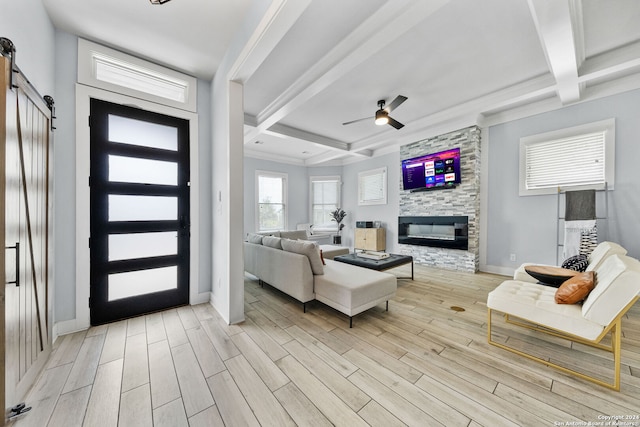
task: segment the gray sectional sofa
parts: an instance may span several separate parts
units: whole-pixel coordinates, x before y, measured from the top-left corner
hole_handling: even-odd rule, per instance
[[[303,303],[303,309],[306,309],[306,303],[315,299],[349,316],[352,326],[352,317],[382,302],[387,302],[387,309],[389,299],[394,297],[397,289],[397,279],[394,275],[338,262],[331,259],[322,259],[320,255],[320,246],[315,242],[254,234],[250,234],[244,245],[244,259],[245,271]]]

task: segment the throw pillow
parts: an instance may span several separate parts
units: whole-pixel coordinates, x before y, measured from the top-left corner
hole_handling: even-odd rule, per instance
[[[585,271],[589,263],[587,255],[582,254],[578,254],[567,259],[562,263],[561,267],[564,268],[576,271],[583,272]]]
[[[598,244],[597,227],[597,222],[592,228],[586,229],[580,231],[580,239],[579,254],[587,255],[587,256],[591,254]]]
[[[555,298],[556,303],[561,304],[574,304],[583,301],[595,287],[595,276],[593,271],[581,273],[565,281],[556,291]]]
[[[281,242],[281,238],[280,237],[268,236],[264,236],[262,240],[262,245],[277,249],[283,249]]]
[[[305,230],[293,230],[291,231],[281,231],[280,233],[280,237],[289,239],[294,240],[307,240],[307,231]]]
[[[261,245],[262,243],[263,237],[264,236],[253,233],[249,233],[248,236],[248,240],[246,240],[250,243],[259,244]]]
[[[324,274],[323,265],[320,255],[320,251],[318,243],[313,241],[298,240],[282,239],[282,248],[286,251],[306,255],[309,260],[312,271],[314,275],[320,275]]]

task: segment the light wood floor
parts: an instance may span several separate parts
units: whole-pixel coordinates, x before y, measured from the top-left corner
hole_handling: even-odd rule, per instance
[[[14,426],[207,426],[366,425],[390,427],[398,425],[439,426],[553,426],[572,421],[599,422],[602,416],[640,415],[640,303],[635,306],[623,321],[622,390],[618,393],[572,377],[487,344],[486,339],[486,294],[505,278],[495,275],[456,273],[416,266],[416,280],[398,280],[398,293],[385,313],[383,304],[355,318],[350,330],[347,317],[315,301],[304,314],[300,304],[266,285],[263,289],[249,277],[245,283],[246,322],[228,327],[208,304],[179,308],[98,327],[57,339],[49,364],[28,401],[35,408]],[[610,359],[598,351],[552,338],[541,339],[535,333],[497,328],[498,338],[592,372],[610,372]],[[400,277],[408,274],[404,267],[394,270]],[[466,309],[462,312],[453,311],[451,305]]]

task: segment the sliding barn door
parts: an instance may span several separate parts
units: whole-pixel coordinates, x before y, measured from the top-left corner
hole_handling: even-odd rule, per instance
[[[45,363],[51,348],[49,297],[48,290],[51,279],[50,251],[51,217],[50,147],[51,133],[51,114],[45,103],[20,73],[13,73],[13,88],[10,84],[10,61],[1,56],[3,74],[2,85],[2,120],[0,132],[2,151],[2,169],[0,187],[2,195],[2,236],[5,246],[0,262],[4,283],[4,305],[3,309],[4,331],[4,396],[1,402],[10,408],[21,402]]]

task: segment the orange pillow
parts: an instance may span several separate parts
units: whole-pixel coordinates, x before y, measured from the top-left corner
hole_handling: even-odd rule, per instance
[[[595,287],[595,276],[593,271],[583,272],[568,279],[560,285],[555,294],[555,301],[559,304],[574,304],[583,301]]]
[[[326,265],[323,255],[323,251],[321,250],[320,249],[320,254],[321,260],[323,265]]]

